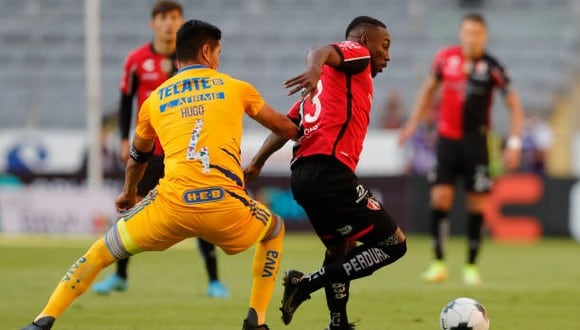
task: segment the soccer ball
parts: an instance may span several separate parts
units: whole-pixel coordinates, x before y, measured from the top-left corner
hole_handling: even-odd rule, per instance
[[[441,312],[440,317],[440,330],[489,330],[489,318],[485,307],[476,300],[469,298],[457,298],[445,306]]]

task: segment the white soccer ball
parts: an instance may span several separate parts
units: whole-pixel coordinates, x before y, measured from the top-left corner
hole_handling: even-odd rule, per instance
[[[445,306],[441,312],[440,317],[440,330],[489,330],[489,318],[486,310],[484,306],[476,300],[469,298],[457,298]]]

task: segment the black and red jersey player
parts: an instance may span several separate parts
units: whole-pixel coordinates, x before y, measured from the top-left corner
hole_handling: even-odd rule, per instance
[[[366,276],[402,257],[406,251],[406,240],[404,234],[381,204],[366,187],[359,183],[355,172],[369,123],[373,91],[373,78],[386,67],[389,60],[390,36],[383,22],[370,17],[362,16],[354,19],[346,29],[346,41],[312,49],[307,55],[307,70],[302,74],[286,82],[284,87],[291,88],[289,95],[302,91],[302,98],[290,109],[288,116],[301,128],[301,135],[294,147],[291,182],[294,198],[305,210],[316,233],[327,248],[322,268],[307,275],[295,270],[288,271],[284,280],[285,289],[281,309],[284,323],[290,323],[296,308],[315,291],[324,287],[330,315],[329,329],[351,329],[346,312],[350,281]],[[288,141],[271,134],[245,171],[246,179],[250,180],[257,176],[268,157]]]
[[[171,1],[159,1],[152,6],[151,17],[151,26],[155,35],[154,40],[132,51],[126,58],[120,85],[121,98],[119,112],[119,124],[121,139],[120,158],[125,163],[129,156],[129,136],[131,128],[137,122],[132,117],[134,99],[136,98],[138,109],[153,90],[178,71],[175,49],[176,34],[183,21],[183,9],[179,3]],[[153,154],[143,177],[138,186],[137,196],[143,198],[151,190],[155,188],[159,181],[164,175],[164,152],[158,140],[156,140]],[[210,297],[225,297],[229,295],[228,290],[219,282],[217,268],[215,246],[198,238],[198,245],[204,261],[210,282],[207,293]],[[127,269],[128,259],[118,260],[116,273],[93,285],[93,289],[99,294],[106,294],[113,290],[124,291],[127,287]]]
[[[520,138],[523,112],[517,93],[511,88],[509,77],[501,64],[486,51],[487,29],[483,16],[477,14],[467,14],[462,20],[460,30],[460,45],[442,49],[436,55],[433,61],[431,74],[425,82],[419,95],[416,107],[408,123],[402,131],[400,138],[401,144],[413,134],[418,124],[425,116],[431,107],[435,95],[440,89],[438,127],[437,163],[434,174],[431,191],[431,230],[434,242],[435,260],[423,275],[425,281],[431,283],[446,281],[448,274],[444,261],[443,244],[448,213],[452,205],[455,182],[461,176],[467,190],[468,232],[469,248],[467,262],[463,270],[463,279],[466,284],[477,285],[482,281],[475,263],[480,248],[483,219],[482,212],[485,201],[492,186],[489,170],[487,136],[490,129],[490,114],[494,90],[499,89],[503,94],[511,114],[510,134],[505,155],[508,169],[515,170],[519,163],[521,144]]]

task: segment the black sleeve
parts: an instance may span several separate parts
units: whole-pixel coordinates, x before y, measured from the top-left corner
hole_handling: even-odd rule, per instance
[[[133,74],[132,81],[131,86],[132,86],[130,94],[121,93],[119,108],[119,128],[120,136],[122,140],[130,138],[129,137],[132,122],[133,100],[136,93],[138,81]]]
[[[336,49],[341,58],[341,62],[337,69],[347,74],[357,74],[363,71],[367,68],[370,63],[370,57],[360,58],[345,61],[344,56],[342,52],[338,46],[333,44],[332,46]]]
[[[494,81],[495,86],[500,89],[504,96],[508,94],[511,90],[511,80],[504,66],[499,63],[500,62],[495,61],[494,65],[493,65],[491,73]]]
[[[120,99],[119,114],[119,127],[120,135],[121,139],[128,139],[131,127],[132,115],[132,111],[133,95],[122,94]]]

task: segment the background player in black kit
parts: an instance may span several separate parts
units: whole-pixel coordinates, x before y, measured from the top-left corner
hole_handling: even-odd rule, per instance
[[[478,14],[468,14],[462,19],[459,37],[461,46],[453,46],[440,50],[435,57],[431,74],[424,83],[418,97],[417,103],[410,119],[400,134],[400,144],[404,143],[415,131],[419,122],[424,118],[432,105],[435,94],[441,89],[441,99],[439,107],[437,156],[436,172],[431,192],[431,223],[435,260],[423,275],[425,281],[431,283],[444,282],[448,276],[447,268],[444,262],[443,244],[448,213],[452,205],[455,180],[462,176],[467,191],[468,233],[469,245],[467,263],[463,270],[463,281],[469,285],[477,285],[481,283],[481,278],[475,262],[480,248],[483,220],[482,211],[492,184],[488,168],[489,164],[487,142],[487,137],[490,127],[490,112],[494,88],[501,89],[511,114],[510,134],[505,154],[505,161],[509,170],[515,170],[518,166],[520,157],[523,110],[517,93],[511,89],[510,80],[505,70],[494,57],[487,53],[485,47],[487,40],[487,27],[484,18]]]
[[[292,189],[295,200],[305,209],[316,233],[327,248],[322,268],[307,275],[295,270],[288,271],[284,279],[285,287],[281,309],[283,322],[289,324],[298,306],[316,290],[324,288],[330,315],[329,329],[353,329],[353,325],[349,323],[346,310],[349,294],[349,281],[370,275],[375,271],[401,258],[406,253],[406,240],[404,234],[388,213],[367,188],[360,184],[354,173],[368,128],[373,92],[372,79],[387,66],[389,59],[390,36],[384,23],[366,15],[354,19],[346,29],[346,41],[312,49],[307,56],[307,70],[302,74],[286,82],[284,87],[291,88],[289,95],[302,90],[302,98],[289,111],[288,116],[300,126],[302,135],[295,145],[292,166]],[[287,140],[271,134],[245,171],[247,181],[256,177],[269,156],[284,145]]]
[[[132,120],[133,102],[136,97],[138,108],[153,90],[174,74],[177,70],[175,47],[176,33],[183,21],[183,10],[181,5],[173,1],[158,1],[153,6],[151,12],[151,27],[155,34],[154,40],[132,51],[127,57],[121,82],[121,98],[119,112],[119,119],[121,140],[120,157],[125,164],[129,157],[129,134],[134,121]],[[201,239],[198,239],[198,247],[203,258],[209,280],[209,284],[206,293],[209,297],[224,298],[229,296],[229,291],[219,280],[218,276],[216,251],[215,246]],[[164,153],[158,141],[156,141],[154,152],[143,177],[138,186],[138,197],[143,198],[151,190],[156,187],[159,181],[164,175]],[[127,287],[127,271],[129,258],[117,261],[117,271],[103,280],[93,285],[93,290],[100,294],[107,294],[112,291],[125,291]]]

